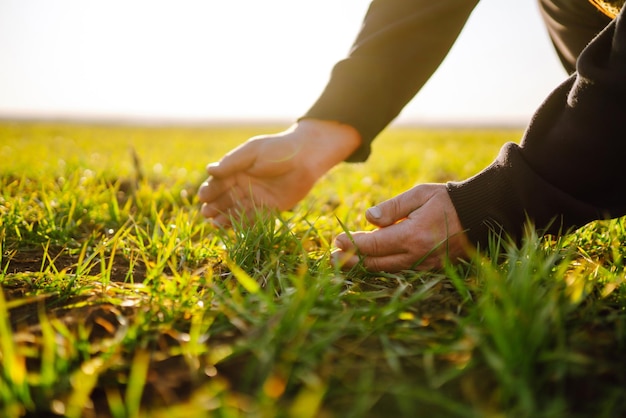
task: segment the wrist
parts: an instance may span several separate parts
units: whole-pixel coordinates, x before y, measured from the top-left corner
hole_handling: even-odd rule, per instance
[[[308,167],[310,171],[318,176],[322,175],[336,165],[350,157],[360,146],[362,141],[360,133],[352,126],[335,121],[315,119],[301,119],[290,128],[297,134],[295,137],[303,140],[303,145],[302,162]]]

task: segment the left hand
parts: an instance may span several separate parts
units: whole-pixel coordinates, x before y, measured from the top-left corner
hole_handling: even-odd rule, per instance
[[[333,121],[310,119],[303,119],[284,132],[252,138],[223,157],[219,163],[210,164],[207,168],[209,177],[200,187],[198,192],[199,200],[203,203],[201,213],[217,226],[230,226],[232,218],[254,219],[254,212],[261,208],[281,210],[288,210],[305,197],[318,179],[333,167],[346,159],[358,148],[362,139],[356,129],[348,125]]]
[[[369,209],[366,213],[367,220],[380,228],[371,232],[351,232],[351,238],[345,233],[340,234],[334,242],[338,249],[333,254],[333,261],[345,269],[350,269],[361,261],[368,271],[397,272],[403,270],[427,270],[442,267],[445,256],[453,262],[468,255],[471,247],[444,184],[423,184]]]

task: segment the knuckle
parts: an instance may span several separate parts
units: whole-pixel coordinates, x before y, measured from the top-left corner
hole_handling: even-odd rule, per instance
[[[363,260],[363,264],[366,269],[366,270],[374,272],[383,271],[383,266],[380,259],[375,257],[367,257]]]
[[[366,252],[367,254],[376,255],[380,253],[380,248],[381,248],[379,240],[376,234],[368,234],[367,237],[369,242],[366,248]]]
[[[401,209],[401,206],[400,197],[390,200],[391,208],[394,214],[395,213],[399,213]]]

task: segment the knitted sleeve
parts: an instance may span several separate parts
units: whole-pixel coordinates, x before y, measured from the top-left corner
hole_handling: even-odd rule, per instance
[[[448,190],[464,227],[469,231],[470,239],[476,243],[486,244],[490,231],[504,232],[514,238],[520,239],[526,221],[531,221],[539,231],[557,234],[583,225],[593,220],[617,217],[626,214],[626,199],[624,159],[626,152],[626,24],[623,11],[608,27],[595,38],[581,54],[577,63],[577,72],[553,92],[538,110],[525,133],[520,145],[510,144],[505,145],[496,160],[482,172],[466,181],[448,184]]]

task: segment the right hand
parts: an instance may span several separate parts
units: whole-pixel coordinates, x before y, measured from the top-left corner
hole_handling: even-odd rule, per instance
[[[283,210],[289,209],[306,196],[317,180],[331,168],[351,155],[359,147],[361,140],[360,135],[353,127],[335,122],[310,119],[300,121],[289,129],[278,134],[255,137],[228,153],[218,162],[207,165],[209,177],[199,188],[198,195],[202,205],[201,213],[219,226],[229,226],[233,215],[237,219],[244,215],[251,219],[255,209],[264,208]]]
[[[370,232],[361,231],[341,234],[335,240],[338,250],[333,253],[333,261],[342,268],[349,269],[362,262],[363,267],[370,271],[398,272],[404,270],[427,270],[444,267],[446,259],[454,263],[466,258],[473,250],[450,197],[445,184],[421,184],[366,211],[366,220],[380,228]]]

